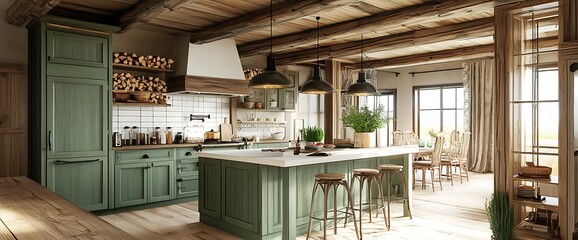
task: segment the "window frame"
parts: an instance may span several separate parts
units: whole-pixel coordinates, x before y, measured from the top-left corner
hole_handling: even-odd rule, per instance
[[[424,136],[420,136],[420,120],[419,122],[420,112],[419,99],[417,99],[417,92],[422,89],[440,89],[440,105],[439,109],[426,109],[429,110],[436,110],[440,111],[440,125],[439,129],[443,130],[443,110],[452,110],[452,108],[444,109],[443,106],[443,89],[452,88],[460,88],[464,89],[463,83],[450,83],[448,84],[425,85],[413,86],[412,91],[412,120],[413,132],[419,137],[417,138],[421,138]],[[458,108],[456,103],[456,106],[453,110],[461,110],[465,111],[465,106],[462,106],[462,108]],[[457,94],[456,96],[456,102],[457,100]]]

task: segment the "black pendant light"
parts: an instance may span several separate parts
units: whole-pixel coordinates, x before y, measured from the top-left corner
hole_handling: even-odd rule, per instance
[[[329,94],[335,92],[335,90],[331,84],[327,82],[322,80],[320,76],[319,55],[319,24],[320,16],[316,17],[317,21],[317,60],[316,65],[314,69],[314,73],[313,78],[309,80],[301,86],[300,92],[306,94]]]
[[[265,71],[253,77],[250,81],[248,85],[251,88],[261,88],[265,89],[278,88],[287,88],[293,86],[293,85],[288,77],[282,73],[277,71],[276,68],[275,60],[272,49],[273,41],[272,37],[273,11],[273,4],[271,0],[270,7],[270,52],[267,58],[267,66]]]
[[[378,93],[376,88],[370,83],[366,81],[366,75],[363,68],[363,35],[361,38],[361,60],[360,62],[361,68],[360,68],[357,82],[353,84],[348,87],[347,92],[348,95],[359,96],[377,95]]]

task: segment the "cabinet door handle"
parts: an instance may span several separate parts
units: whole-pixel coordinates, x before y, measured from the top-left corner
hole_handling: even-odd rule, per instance
[[[150,158],[148,154],[145,154],[141,157],[144,159],[149,159]]]
[[[52,131],[49,131],[48,142],[49,151],[52,151]]]
[[[192,153],[191,152],[187,152],[186,151],[185,156],[192,156]]]
[[[151,167],[154,166],[154,163],[151,163]],[[149,166],[149,168],[150,168],[150,167]]]
[[[58,160],[55,161],[54,164],[67,164],[78,163],[82,163],[95,162],[101,160],[99,159],[93,159],[95,160],[90,160],[74,161]]]
[[[184,181],[181,179],[183,178],[179,178],[175,181],[180,182]]]
[[[196,166],[198,167],[199,166],[199,162],[196,162]]]
[[[168,156],[171,157],[171,151],[168,151]]]

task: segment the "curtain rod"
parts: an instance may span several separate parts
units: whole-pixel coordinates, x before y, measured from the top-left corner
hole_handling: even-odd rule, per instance
[[[438,72],[451,71],[458,70],[462,70],[464,69],[460,67],[460,68],[443,69],[437,70],[426,71],[416,72],[410,72],[407,74],[412,74],[410,75],[415,76],[415,74],[420,74],[429,73]]]

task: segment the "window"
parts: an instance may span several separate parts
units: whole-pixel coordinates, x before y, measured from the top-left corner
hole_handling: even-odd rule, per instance
[[[366,106],[371,109],[374,109],[380,106],[383,106],[385,112],[392,120],[383,128],[377,130],[376,141],[378,147],[385,146],[391,146],[393,143],[393,137],[392,133],[395,129],[395,123],[396,113],[395,108],[396,90],[385,90],[380,92],[380,95],[375,96],[359,97],[359,106],[361,107]]]
[[[463,86],[459,85],[442,85],[438,86],[414,87],[414,128],[420,138],[424,138],[429,137],[428,131],[449,133],[454,130],[458,130],[463,131],[464,111]]]

